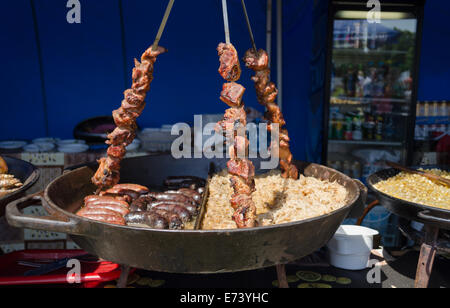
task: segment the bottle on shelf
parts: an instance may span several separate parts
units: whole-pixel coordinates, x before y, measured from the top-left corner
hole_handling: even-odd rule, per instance
[[[376,125],[375,138],[378,142],[379,141],[383,140],[384,122],[383,116],[381,114],[377,116],[376,121]]]

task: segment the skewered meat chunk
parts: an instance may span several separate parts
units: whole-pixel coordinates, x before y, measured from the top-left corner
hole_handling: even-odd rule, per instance
[[[121,107],[113,111],[113,118],[117,126],[115,130],[109,134],[107,143],[110,147],[107,152],[107,157],[99,160],[99,168],[91,180],[98,188],[98,192],[110,188],[119,182],[120,178],[120,163],[126,152],[125,147],[131,144],[136,135],[135,131],[137,127],[136,118],[140,116],[145,106],[145,100],[147,92],[150,88],[150,84],[153,79],[154,64],[158,55],[167,52],[166,48],[158,47],[155,50],[151,47],[142,54],[140,62],[135,59],[135,65],[132,75],[132,87],[124,92],[124,99],[122,102]],[[108,193],[111,195],[115,193]]]
[[[232,82],[239,80],[241,75],[241,70],[237,52],[233,45],[231,44],[220,43],[217,49],[220,60],[219,74],[227,81]]]
[[[244,108],[240,107],[241,108],[230,108],[225,111],[225,114],[223,120],[219,121],[215,129],[217,133],[225,133],[228,131],[232,130],[238,126],[246,127],[247,123],[246,116],[247,116]]]
[[[280,166],[282,170],[282,177],[289,178],[298,179],[298,170],[292,163],[292,155],[289,148],[290,139],[287,130],[282,127],[287,124],[279,107],[275,102],[278,94],[278,91],[274,83],[270,81],[270,73],[268,57],[267,53],[261,49],[256,52],[253,48],[246,52],[244,59],[246,67],[255,71],[255,76],[251,78],[254,81],[258,102],[267,108],[267,111],[265,115],[266,120],[269,121],[268,130],[272,132],[272,123],[278,124],[280,129],[279,140],[279,145],[271,144],[273,150],[276,146],[279,150]]]
[[[252,200],[247,199],[247,203],[243,205],[242,205],[237,209],[233,215],[233,219],[239,228],[248,228],[255,227],[256,225],[256,208]]]
[[[225,103],[231,107],[240,107],[242,103],[242,98],[246,89],[241,85],[234,82],[230,82],[232,83],[226,83],[223,85],[223,89],[221,93],[220,99]]]
[[[254,179],[255,170],[251,161],[246,158],[248,155],[248,141],[246,135],[238,132],[246,128],[247,120],[247,116],[242,101],[245,88],[235,82],[240,78],[241,71],[236,49],[230,44],[225,44],[221,43],[218,48],[220,59],[220,65],[219,72],[224,79],[231,82],[223,84],[223,88],[220,99],[232,108],[226,110],[223,120],[217,123],[216,128],[216,132],[226,134],[226,143],[230,146],[228,150],[231,159],[227,162],[228,172],[233,175],[230,180],[232,186],[234,190],[234,194],[231,201],[232,207],[236,210],[233,217],[238,228],[252,227],[256,225],[256,208],[251,198],[251,193],[255,190]],[[256,67],[259,63],[254,62]]]
[[[269,59],[268,55],[265,51],[261,49],[256,52],[255,51],[254,49],[249,49],[244,56],[245,66],[255,71],[260,71],[266,69],[269,65]]]
[[[254,177],[255,173],[255,169],[254,166],[250,160],[246,159],[237,159],[233,160],[229,160],[227,164],[228,170],[230,174],[239,176],[246,180],[246,181]]]

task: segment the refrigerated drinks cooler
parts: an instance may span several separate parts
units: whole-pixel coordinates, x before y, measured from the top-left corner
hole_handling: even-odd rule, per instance
[[[330,166],[356,178],[364,180],[369,174],[386,167],[383,162],[387,160],[408,165],[411,161],[413,149],[417,91],[418,58],[420,47],[423,4],[392,4],[382,1],[379,21],[367,18],[368,9],[365,1],[355,4],[340,2],[333,2],[330,12],[330,28],[327,74],[327,86],[325,98],[325,110],[324,133],[326,137],[322,159]]]

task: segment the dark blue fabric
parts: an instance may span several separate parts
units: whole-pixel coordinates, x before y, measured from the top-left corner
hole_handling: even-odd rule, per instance
[[[0,126],[0,139],[32,138],[44,136],[47,124],[51,136],[69,138],[76,123],[88,117],[109,114],[120,105],[125,86],[129,86],[133,59],[138,56],[152,43],[164,11],[166,1],[122,0],[123,32],[121,25],[119,0],[82,0],[82,24],[67,24],[66,19],[66,1],[34,0],[38,29],[34,28],[30,0],[5,1],[0,12],[1,27],[0,34],[2,45],[0,49],[2,110],[8,116],[3,116]],[[217,73],[218,61],[215,49],[217,44],[224,39],[220,0],[176,1],[161,43],[171,50],[168,54],[160,57],[155,68],[155,78],[148,99],[148,106],[139,121],[141,126],[154,126],[182,121],[192,122],[193,114],[223,112],[226,106],[217,98],[223,81]],[[313,10],[314,0],[283,0],[284,64],[283,69],[284,85],[283,108],[292,140],[293,152],[296,158],[317,161],[320,156],[322,108],[316,95],[324,76],[321,46],[327,41],[322,28],[312,31],[318,25],[324,25],[325,10]],[[426,1],[419,88],[419,100],[450,99],[448,84],[450,80],[449,36],[450,26],[445,22],[450,10],[450,2],[442,0]],[[239,0],[228,0],[232,40],[241,55],[250,47],[250,43]],[[258,46],[265,47],[266,0],[248,0],[247,4]],[[240,82],[247,88],[245,99],[247,105],[262,110],[256,101],[250,70],[245,70]],[[48,121],[46,121],[36,41],[36,29],[40,35]],[[276,61],[272,61],[273,81],[276,81]],[[317,0],[319,5],[325,5],[328,0]],[[318,106],[313,114],[311,106]],[[273,41],[274,52],[276,39],[274,34]],[[274,0],[274,17],[276,4]]]
[[[29,0],[16,0],[3,3],[0,13],[1,28],[0,33],[1,46],[0,51],[0,63],[1,67],[0,78],[1,105],[0,139],[23,139],[37,137],[45,135],[44,112],[42,97],[38,56],[31,6]]]

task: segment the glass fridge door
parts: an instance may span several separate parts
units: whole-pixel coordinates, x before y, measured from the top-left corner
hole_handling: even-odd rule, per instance
[[[365,17],[367,12],[338,10],[335,14],[333,36],[333,46],[331,60],[331,72],[329,111],[327,164],[355,178],[364,180],[368,175],[384,167],[384,161],[389,160],[404,164],[407,152],[406,141],[408,137],[408,122],[413,108],[412,99],[413,75],[415,65],[417,20],[411,13],[397,12],[382,13],[380,23],[370,23]]]

